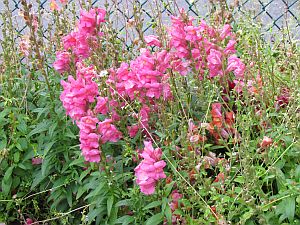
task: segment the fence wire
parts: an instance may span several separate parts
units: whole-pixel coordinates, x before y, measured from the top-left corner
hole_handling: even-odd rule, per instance
[[[285,26],[287,21],[291,28],[294,35],[299,41],[300,37],[300,0],[240,0],[239,6],[234,9],[234,18],[237,19],[250,14],[255,21],[261,23],[266,31],[272,30],[275,33],[280,30]],[[171,5],[175,5],[188,11],[192,16],[201,17],[208,15],[212,0],[107,0],[93,0],[92,5],[100,7],[104,7],[106,1],[114,5],[110,12],[112,15],[117,14],[122,16],[125,20],[117,25],[118,30],[122,33],[126,25],[126,20],[134,18],[133,4],[140,4],[144,20],[144,25],[143,29],[146,34],[151,32],[151,26],[156,19],[152,14],[153,3],[160,4],[162,17],[165,22],[171,13]],[[51,0],[41,0],[31,1],[27,2],[32,2],[34,10],[43,9],[45,12],[50,11],[50,4]],[[16,17],[22,7],[20,0],[8,0],[10,10]],[[26,24],[20,20],[17,25],[16,30],[20,36],[26,34]],[[80,6],[77,0],[69,0],[69,4],[74,4],[79,10]],[[0,2],[0,12],[6,10],[2,0]],[[47,35],[47,23],[48,23],[45,18],[45,31],[45,38]],[[232,4],[235,0],[227,0],[228,5]]]

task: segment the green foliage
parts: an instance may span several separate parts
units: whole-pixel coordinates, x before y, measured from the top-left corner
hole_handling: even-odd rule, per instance
[[[71,120],[66,117],[59,98],[61,88],[59,84],[61,77],[45,64],[50,88],[46,85],[41,70],[35,67],[36,59],[32,59],[33,65],[19,64],[19,55],[15,55],[17,62],[5,61],[4,73],[1,69],[0,107],[0,222],[4,221],[8,224],[23,222],[29,217],[37,221],[50,220],[50,224],[172,224],[175,215],[184,224],[244,224],[248,225],[263,224],[300,224],[300,194],[299,91],[299,80],[294,79],[300,72],[298,63],[300,59],[300,48],[292,42],[279,40],[270,45],[263,40],[260,28],[246,20],[233,25],[238,34],[239,47],[238,54],[243,56],[246,64],[255,63],[254,67],[249,67],[247,72],[249,76],[255,76],[259,70],[264,82],[262,94],[257,96],[229,96],[228,108],[236,110],[235,127],[242,137],[238,143],[231,136],[227,142],[221,140],[218,144],[202,129],[198,130],[209,138],[207,142],[193,145],[187,138],[189,117],[202,123],[211,121],[210,108],[213,102],[223,102],[223,93],[217,82],[205,79],[200,82],[193,70],[188,78],[179,76],[173,80],[174,102],[164,102],[166,107],[151,121],[158,130],[152,131],[158,144],[162,147],[168,166],[166,171],[167,179],[159,183],[155,193],[150,196],[143,195],[135,184],[133,170],[137,164],[138,153],[134,150],[142,146],[141,132],[133,139],[125,138],[117,143],[102,145],[102,164],[85,163],[79,149],[78,130]],[[273,106],[283,86],[290,90],[290,102],[286,107],[278,110]],[[214,153],[218,159],[216,165],[206,167],[204,157],[210,153]],[[179,199],[176,209],[172,209],[172,194],[175,189],[184,196]],[[265,135],[273,139],[273,143],[268,149],[258,147]],[[111,45],[115,47],[114,52],[121,51],[119,41],[112,40]],[[7,54],[12,40],[8,38],[3,45]],[[109,56],[104,63],[109,64],[113,61]],[[135,54],[134,48],[125,58]],[[257,117],[257,110],[263,111],[262,115]],[[224,179],[217,179],[219,174],[224,174]],[[53,54],[50,50],[47,54],[51,58]],[[39,164],[32,162],[43,159]],[[118,55],[117,61],[124,57]],[[137,104],[129,107],[141,107]]]

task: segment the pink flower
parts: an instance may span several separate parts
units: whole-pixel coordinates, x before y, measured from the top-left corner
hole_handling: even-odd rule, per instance
[[[32,25],[34,27],[34,31],[38,31],[37,30],[39,26],[38,16],[34,14],[31,16],[33,16],[33,20]]]
[[[26,218],[26,220],[25,225],[31,225],[33,222],[34,221],[30,218]]]
[[[232,54],[236,53],[235,47],[236,43],[236,41],[234,40],[229,40],[229,41],[225,49],[224,48],[224,53],[227,54]]]
[[[108,113],[108,97],[103,97],[99,96],[98,98],[97,96],[97,103],[95,108],[95,112],[98,113],[105,115]]]
[[[69,53],[65,51],[58,51],[56,54],[56,60],[53,64],[54,69],[60,73],[62,73],[68,71],[70,68],[70,62],[71,58],[70,53]]]
[[[189,65],[191,64],[187,61],[181,61],[183,60],[179,58],[174,60],[173,60],[171,64],[172,68],[173,69],[179,73],[180,75],[185,76],[186,76],[189,70]]]
[[[130,137],[133,138],[135,137],[140,129],[141,128],[137,125],[131,125],[133,126],[128,126],[127,129]]]
[[[240,79],[244,78],[245,67],[244,63],[242,63],[240,59],[235,55],[233,55],[228,58],[228,64],[227,71],[234,71],[234,73],[236,77],[236,78]]]
[[[172,211],[172,212],[176,210],[177,209],[179,205],[178,206],[178,201],[184,196],[177,191],[179,190],[173,190],[171,194],[172,202],[170,203],[169,204]]]
[[[98,162],[100,161],[99,140],[100,138],[98,133],[97,132],[97,123],[99,122],[97,118],[93,116],[89,115],[84,117],[82,117],[77,123],[78,128],[79,126],[80,132],[79,131],[80,139],[80,148],[84,157],[86,161],[91,162]]]
[[[263,84],[262,81],[260,74],[258,74],[256,78],[257,79],[248,80],[247,85],[248,90],[250,94],[258,94],[263,92],[262,89]]]
[[[105,119],[103,122],[99,122],[98,125],[98,130],[101,136],[101,138],[100,138],[102,143],[111,142],[115,142],[119,141],[122,137],[122,133],[116,129],[118,128],[114,127],[116,126],[112,124],[113,120],[109,119]]]
[[[43,160],[41,157],[34,157],[36,158],[32,158],[32,165],[37,165],[42,164]]]
[[[105,21],[105,16],[106,12],[104,9],[96,8],[94,9],[92,9],[88,12],[84,10],[83,9],[80,13],[80,19],[78,25],[79,31],[83,33],[84,34],[94,34],[96,27],[97,26],[101,23]]]
[[[24,56],[29,56],[30,50],[30,46],[31,48],[30,43],[29,36],[25,35],[21,38],[21,40],[19,46],[19,48],[21,52]]]
[[[72,53],[74,53],[76,57],[76,61],[78,61],[78,58],[86,58],[89,56],[90,52],[89,39],[91,39],[93,38],[89,36],[84,33],[76,32],[72,32],[64,37],[63,36],[63,41],[64,49],[67,50],[72,50]]]
[[[211,108],[212,106],[211,114],[213,118],[222,118],[222,114],[221,110],[222,112],[221,107],[222,107],[221,103],[212,103]]]
[[[67,4],[68,2],[68,0],[61,0],[59,1],[63,4]]]
[[[210,77],[212,78],[219,75],[221,76],[223,75],[222,66],[222,53],[219,51],[211,48],[210,53],[207,58],[209,71],[210,73]]]
[[[77,62],[76,65],[76,77],[78,78],[82,78],[89,82],[92,82],[92,79],[97,77],[97,73],[93,65],[87,67],[81,62]]]
[[[271,146],[273,144],[273,140],[270,138],[266,136],[264,136],[264,137],[261,143],[260,144],[261,149],[262,148],[266,148]]]
[[[154,55],[147,49],[141,49],[141,55],[135,59],[131,61],[129,66],[127,63],[122,63],[119,69],[116,71],[111,72],[107,83],[114,84],[118,93],[124,97],[128,97],[132,100],[137,99],[143,103],[147,98],[150,99],[155,98],[157,99],[163,96],[164,87],[163,81],[164,77],[163,72],[165,72],[167,65],[160,67],[156,66],[157,62],[156,62],[158,55]],[[167,55],[162,53],[161,57],[167,57]],[[162,71],[161,73],[160,68]],[[164,93],[168,94],[167,92]]]
[[[163,91],[163,97],[164,101],[166,101],[172,99],[173,95],[172,94],[170,85],[168,83],[164,83],[162,89],[163,87],[162,93]]]
[[[156,98],[156,99],[160,98],[162,92],[162,88],[163,88],[161,83],[147,83],[143,86],[146,88],[146,96],[152,98]]]
[[[190,26],[185,26],[184,29],[186,32],[185,40],[186,39],[188,41],[199,41],[201,40],[201,36],[198,35],[198,31],[199,32],[201,28],[200,27]]]
[[[90,54],[90,49],[89,42],[88,44],[89,39],[87,35],[83,33],[76,33],[76,45],[74,49],[73,50],[76,56],[78,57],[87,58]]]
[[[171,58],[171,54],[166,51],[167,50],[163,50],[155,53],[156,66],[157,70],[161,72],[161,73],[165,73],[168,68],[171,68],[170,64]]]
[[[79,33],[75,32],[72,32],[62,38],[64,47],[65,50],[72,49],[76,46],[77,42],[77,34]]]
[[[233,81],[235,85],[234,89],[237,93],[241,93],[242,92],[245,85],[245,83],[241,80],[235,80]]]
[[[50,5],[50,10],[52,11],[56,11],[54,10],[58,11],[59,9],[59,8],[55,0],[51,0]]]
[[[143,158],[142,162],[135,168],[136,183],[140,186],[141,192],[142,192],[146,195],[150,195],[154,193],[155,191],[155,186],[158,180],[161,179],[166,178],[166,176],[163,170],[163,169],[166,165],[166,164],[162,159],[161,161],[162,152],[160,148],[158,148],[154,149],[151,142],[144,141],[144,143],[145,147],[141,156]]]
[[[289,103],[290,99],[290,93],[289,89],[285,88],[284,87],[281,91],[280,95],[276,97],[275,107],[277,110],[281,108],[285,108]]]
[[[145,41],[146,42],[148,46],[154,46],[161,47],[161,43],[158,38],[160,37],[153,35],[149,35],[144,37]]]
[[[62,80],[61,85],[63,86],[64,90],[61,94],[60,98],[66,111],[66,112],[72,119],[77,120],[86,115],[89,107],[89,103],[95,102],[95,98],[98,94],[98,85],[94,82],[88,82],[81,78],[75,79],[71,76],[68,77],[68,82]]]
[[[144,129],[144,128],[148,128],[149,124],[148,124],[150,116],[149,117],[150,109],[147,105],[143,105],[139,113],[139,121],[141,124],[141,128]]]
[[[231,35],[231,29],[232,29],[230,25],[229,24],[225,24],[222,30],[221,31],[220,36],[221,40],[222,40]]]

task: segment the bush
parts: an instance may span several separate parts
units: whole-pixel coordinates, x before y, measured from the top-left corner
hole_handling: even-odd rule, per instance
[[[107,9],[95,8],[81,9],[78,21],[64,23],[65,18],[61,17],[52,1],[55,37],[47,44],[41,35],[42,25],[35,23],[39,17],[32,14],[30,5],[22,1],[25,20],[29,27],[29,39],[24,38],[18,49],[14,42],[14,32],[12,22],[7,21],[4,34],[1,93],[0,134],[0,157],[1,183],[0,218],[8,223],[35,224],[48,222],[52,224],[272,224],[298,224],[300,219],[299,204],[300,165],[299,160],[299,88],[298,73],[299,47],[291,40],[269,44],[262,38],[259,26],[251,26],[247,20],[229,24],[229,12],[212,17],[210,23],[189,16],[183,9],[171,17],[171,25],[156,24],[157,35],[144,35],[140,25],[141,21],[138,16],[128,24],[137,27],[139,38],[133,48],[125,48],[111,24]],[[24,65],[19,60],[24,56],[28,63]],[[15,57],[7,57],[13,48]],[[54,63],[48,68],[49,58]]]

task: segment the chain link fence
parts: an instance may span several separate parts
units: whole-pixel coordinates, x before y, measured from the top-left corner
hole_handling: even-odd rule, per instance
[[[107,3],[110,10],[111,16],[119,15],[118,20],[114,21],[121,35],[125,28],[126,22],[134,17],[133,6],[135,4],[140,4],[144,21],[144,26],[143,28],[145,33],[151,33],[151,26],[156,19],[153,15],[153,10],[154,4],[160,5],[160,8],[163,20],[168,21],[168,17],[172,12],[172,7],[178,7],[183,8],[193,16],[205,17],[209,13],[212,6],[211,1],[213,0],[107,0],[93,0],[92,4],[95,6],[102,7]],[[243,0],[239,2],[239,6],[234,9],[234,18],[237,20],[242,17],[250,14],[252,18],[263,25],[265,31],[273,31],[273,34],[280,30],[288,24],[292,34],[299,40],[300,38],[300,0]],[[9,9],[15,18],[16,29],[20,36],[26,34],[26,25],[19,16],[19,12],[22,7],[20,0],[8,0],[9,4]],[[47,32],[51,32],[47,28],[48,23],[52,21],[47,21],[47,12],[50,12],[50,4],[51,0],[39,0],[35,1],[28,1],[32,2],[34,10],[43,9],[45,17],[43,23],[45,28],[44,31],[44,36],[47,37]],[[76,0],[69,0],[69,4],[76,8],[80,9],[80,3]],[[0,12],[7,10],[2,0],[0,3]],[[227,0],[228,5],[232,4],[234,0]],[[2,23],[0,27],[4,27]]]

